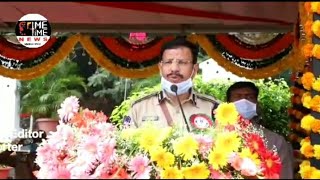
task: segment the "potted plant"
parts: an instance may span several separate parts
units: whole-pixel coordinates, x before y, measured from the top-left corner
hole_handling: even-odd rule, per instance
[[[68,59],[66,59],[52,69],[52,71],[45,75],[34,79],[21,82],[20,95],[21,93],[21,113],[31,113],[39,129],[43,130],[47,133],[50,131],[55,131],[55,128],[58,123],[58,117],[57,110],[64,99],[72,95],[76,96],[81,98],[83,93],[87,91],[87,86],[84,78],[79,75],[79,69],[77,64]],[[51,123],[51,127],[47,126]],[[46,126],[42,126],[43,123]]]
[[[10,171],[11,171],[13,167],[1,164],[0,165],[0,179],[7,179],[9,177]]]

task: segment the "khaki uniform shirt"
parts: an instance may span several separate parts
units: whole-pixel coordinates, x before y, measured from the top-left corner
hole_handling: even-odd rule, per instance
[[[186,130],[186,127],[183,115],[178,104],[174,106],[168,96],[162,91],[161,91],[142,98],[134,102],[132,106],[124,120],[128,124],[137,128],[146,122],[151,122],[160,128],[169,126],[169,125],[160,105],[161,103],[165,103],[173,121],[173,125],[180,129]],[[194,128],[190,122],[190,117],[195,114],[205,114],[211,122],[212,120],[212,114],[213,110],[217,107],[218,103],[213,97],[199,94],[197,94],[192,91],[190,96],[186,101],[181,102],[183,110],[185,114],[187,122],[191,130]]]

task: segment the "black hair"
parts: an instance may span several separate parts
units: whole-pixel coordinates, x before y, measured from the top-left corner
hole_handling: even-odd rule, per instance
[[[258,97],[259,92],[259,88],[253,83],[248,81],[239,81],[241,82],[237,82],[231,85],[227,90],[227,100],[229,103],[231,96],[231,92],[238,89],[245,88],[249,88],[255,92],[256,97]]]
[[[195,44],[187,40],[186,37],[185,37],[181,36],[183,37],[178,37],[173,40],[166,43],[162,46],[160,54],[160,59],[161,61],[164,51],[170,49],[174,49],[178,47],[186,47],[190,49],[192,53],[193,63],[194,64],[198,63],[197,62],[197,58],[199,51],[199,47]]]

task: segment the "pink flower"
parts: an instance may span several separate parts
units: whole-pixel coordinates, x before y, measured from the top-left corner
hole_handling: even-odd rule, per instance
[[[83,155],[89,157],[95,156],[98,151],[98,145],[97,147],[99,140],[99,136],[94,136],[84,135],[80,145],[79,146],[79,155]]]
[[[229,157],[229,162],[234,169],[238,171],[242,170],[241,169],[241,165],[243,164],[243,160],[238,154],[234,153]]]
[[[43,167],[48,167],[49,169],[55,167],[58,162],[58,158],[57,158],[60,154],[58,149],[50,144],[46,143],[43,144],[37,148],[37,155],[36,162],[40,167],[45,166]]]
[[[213,139],[210,137],[206,135],[196,135],[195,138],[197,141],[199,145],[199,150],[202,155],[203,155],[207,154],[212,147],[213,145]]]
[[[74,96],[69,96],[71,97],[67,97],[61,105],[61,108],[57,111],[61,120],[65,122],[68,122],[74,115],[74,114],[78,112],[79,108],[79,100],[78,98]]]
[[[59,166],[57,169],[56,174],[56,178],[54,179],[70,179],[70,175],[71,175],[68,169],[64,166]]]
[[[129,162],[129,169],[131,172],[132,170],[134,175],[133,178],[140,179],[150,179],[150,174],[151,168],[149,165],[148,167],[149,161],[148,157],[141,155],[139,155],[135,157]]]
[[[48,135],[48,143],[54,146],[58,149],[63,149],[68,147],[72,147],[75,142],[75,135],[71,126],[70,126],[66,124],[62,123],[57,126],[57,130],[54,132],[50,132],[52,133]]]
[[[210,178],[213,179],[234,179],[232,176],[230,172],[227,172],[225,173],[221,171],[213,169],[210,165],[209,169],[211,174]]]
[[[69,123],[61,123],[57,126],[57,130],[48,134],[47,138],[38,148],[36,162],[40,167],[40,169],[37,173],[37,177],[44,179],[48,178],[59,179],[61,178],[66,179],[81,179],[85,178],[92,179],[96,179],[101,177],[103,173],[109,173],[112,168],[114,163],[119,163],[119,157],[117,156],[116,145],[117,130],[111,123],[107,123],[107,117],[101,112],[97,113],[88,109],[85,109],[79,112],[80,107],[77,98],[73,96],[68,98],[61,104],[61,108],[59,111],[59,116],[61,117],[61,121],[66,121]],[[142,177],[144,174],[139,172]],[[125,171],[123,168],[120,172]]]
[[[115,147],[116,145],[116,141],[113,137],[113,139],[108,139],[103,142],[99,143],[98,147],[98,151],[97,155],[101,162],[106,163],[113,163],[111,162],[115,161],[116,155],[116,151]]]
[[[226,179],[226,176],[223,172],[212,169],[211,172],[211,177],[209,178],[214,179]]]
[[[93,162],[95,161],[89,157],[89,158],[85,156],[78,155],[78,156],[75,161],[67,165],[67,167],[71,174],[71,179],[76,179],[81,178],[79,179],[85,178],[89,178],[90,174],[89,173],[96,167]]]
[[[88,128],[88,133],[93,134],[97,136],[101,136],[99,137],[104,138],[107,136],[108,137],[113,135],[114,133],[114,128],[112,124],[108,123],[103,123],[99,122],[101,123],[94,123],[90,124],[90,126]]]

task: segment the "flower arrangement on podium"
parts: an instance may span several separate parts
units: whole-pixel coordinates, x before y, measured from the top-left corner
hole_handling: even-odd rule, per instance
[[[64,101],[59,110],[60,120],[56,131],[48,135],[46,140],[41,143],[37,150],[36,162],[40,168],[37,174],[37,178],[58,178],[71,179],[75,178],[116,179],[180,179],[184,178],[207,179],[212,179],[275,178],[279,178],[281,167],[280,159],[275,149],[269,150],[266,145],[266,141],[261,130],[239,115],[234,104],[230,103],[221,103],[215,111],[215,122],[212,128],[191,132],[184,132],[173,127],[159,129],[151,124],[147,124],[140,128],[124,128],[118,129],[109,122],[107,117],[102,113],[80,107],[77,97],[71,96]]]

